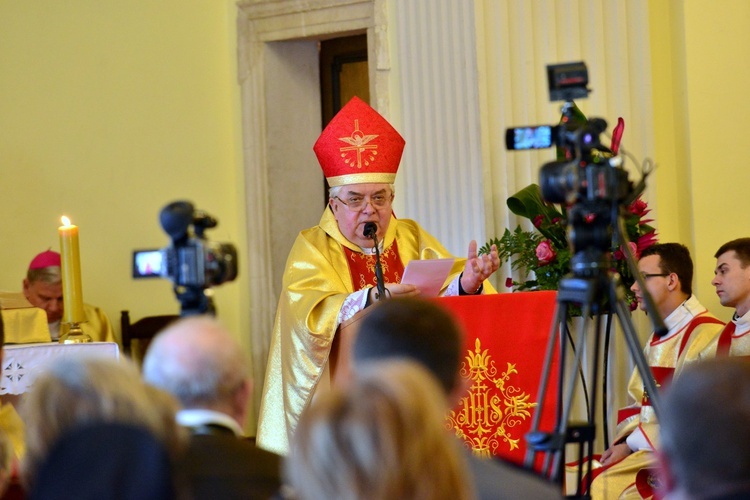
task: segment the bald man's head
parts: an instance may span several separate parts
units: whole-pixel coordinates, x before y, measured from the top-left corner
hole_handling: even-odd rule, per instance
[[[239,391],[248,391],[250,383],[247,363],[240,344],[220,322],[208,316],[193,316],[174,323],[157,335],[149,347],[143,363],[143,376],[147,382],[173,394],[185,408],[201,408],[214,409],[228,413],[228,408],[237,404],[235,400]]]

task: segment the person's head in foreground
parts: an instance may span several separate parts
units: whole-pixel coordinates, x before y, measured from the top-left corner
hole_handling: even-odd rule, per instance
[[[460,376],[460,366],[462,359],[463,333],[458,324],[451,314],[434,302],[418,298],[401,298],[378,303],[360,323],[352,350],[354,369],[367,362],[399,358],[414,360],[430,371],[439,382],[444,394],[449,398],[446,404],[453,404],[465,391],[465,381]]]
[[[723,357],[694,365],[687,369],[677,378],[666,392],[662,402],[663,411],[660,417],[661,447],[658,455],[663,468],[662,475],[664,491],[677,498],[701,499],[718,498],[750,498],[750,361],[742,358]]]
[[[70,469],[66,481],[70,490],[91,492],[94,487],[109,488],[117,485],[104,483],[109,479],[120,482],[126,478],[135,479],[129,471],[134,469],[128,458],[137,451],[126,445],[136,441],[122,436],[137,435],[151,449],[160,449],[162,455],[158,462],[165,466],[166,481],[171,481],[169,462],[177,457],[183,447],[185,436],[174,421],[178,403],[166,394],[143,383],[136,367],[130,362],[94,357],[60,358],[37,377],[30,391],[25,395],[23,412],[26,425],[26,452],[21,470],[23,479],[29,491],[60,479],[60,466],[50,467],[48,463],[58,461],[60,456],[79,455],[76,466]],[[85,436],[96,434],[101,437],[86,448],[79,447],[80,438],[71,441],[68,437],[78,432]],[[112,446],[101,436],[113,438]],[[149,498],[146,487],[142,492],[145,498]]]
[[[219,321],[207,316],[194,316],[177,321],[158,334],[150,345],[143,362],[143,374],[145,381],[175,396],[185,409],[209,409],[223,413],[233,418],[240,427],[244,424],[252,389],[247,362],[239,343]]]
[[[433,377],[416,363],[402,360],[374,362],[360,367],[352,383],[345,389],[335,390],[320,397],[303,413],[293,439],[290,452],[285,463],[285,475],[297,498],[304,500],[317,500],[337,498],[379,500],[399,498],[420,499],[472,499],[471,484],[456,442],[444,427],[445,396]]]

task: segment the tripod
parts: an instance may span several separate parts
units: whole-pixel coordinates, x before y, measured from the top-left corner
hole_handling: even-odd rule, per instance
[[[558,290],[556,311],[548,342],[537,401],[540,405],[534,415],[530,431],[526,436],[529,446],[526,456],[526,468],[532,468],[537,452],[544,452],[543,473],[555,482],[562,483],[563,461],[566,444],[577,443],[579,464],[587,457],[587,477],[591,476],[593,448],[596,431],[594,420],[596,405],[596,387],[593,389],[587,422],[573,425],[569,422],[576,380],[575,373],[581,370],[582,355],[589,319],[593,316],[597,321],[594,356],[591,366],[591,379],[596,386],[599,373],[600,331],[599,319],[604,312],[612,311],[619,320],[629,351],[634,360],[658,417],[660,413],[660,401],[655,382],[637,337],[624,296],[623,287],[618,274],[612,272],[607,251],[593,245],[576,253],[571,260],[572,273],[560,280]],[[538,429],[542,413],[541,402],[545,399],[558,331],[559,335],[559,379],[555,429],[551,432],[543,432]],[[576,350],[572,366],[565,370],[565,345],[563,334],[570,306],[581,306],[583,320],[577,333]],[[627,243],[623,247],[630,268],[643,291],[645,287]],[[645,294],[646,304],[657,332],[665,331],[650,297]],[[582,485],[583,471],[579,466],[575,498],[589,498],[587,485]],[[623,241],[624,231],[620,219],[616,217],[619,240]]]
[[[204,288],[200,286],[175,286],[174,291],[177,298],[181,305],[181,309],[180,316],[186,316],[206,314],[216,316],[216,309],[213,300],[213,294],[212,290]]]

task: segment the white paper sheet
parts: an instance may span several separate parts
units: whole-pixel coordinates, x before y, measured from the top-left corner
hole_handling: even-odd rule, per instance
[[[413,260],[408,263],[401,281],[402,284],[411,284],[416,286],[420,291],[420,296],[428,298],[437,297],[449,274],[455,260],[452,258],[442,259]]]

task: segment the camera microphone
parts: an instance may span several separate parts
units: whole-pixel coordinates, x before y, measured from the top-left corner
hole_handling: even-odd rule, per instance
[[[377,225],[373,222],[367,222],[364,226],[363,235],[367,238],[371,238],[376,235],[377,231]]]
[[[177,201],[169,204],[162,209],[159,217],[163,229],[174,241],[180,241],[188,236],[188,229],[193,221],[194,206],[190,202],[184,201]]]

